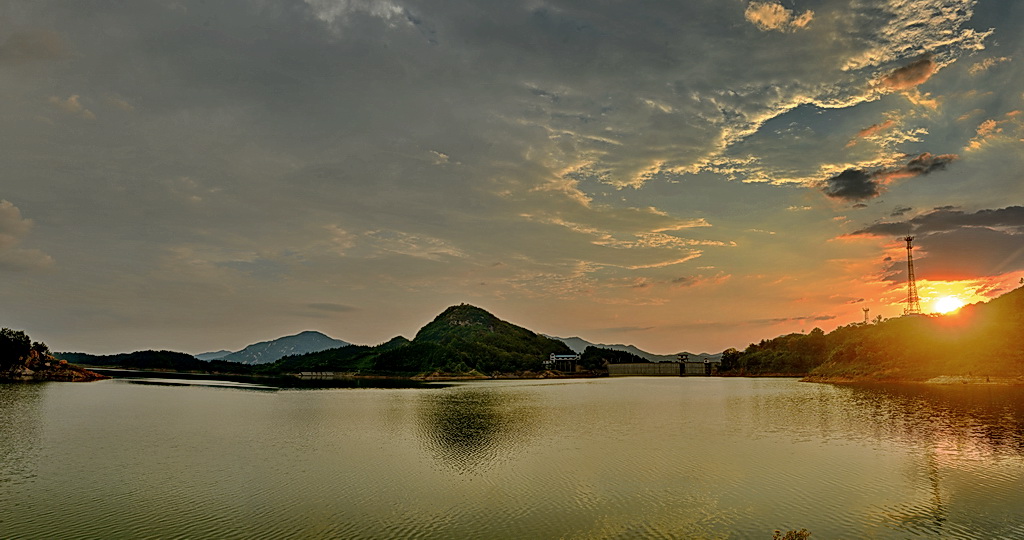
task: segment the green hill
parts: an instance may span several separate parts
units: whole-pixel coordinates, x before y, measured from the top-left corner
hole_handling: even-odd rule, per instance
[[[406,375],[435,372],[458,374],[475,373],[508,373],[542,370],[542,361],[552,353],[571,354],[571,350],[563,343],[501,320],[484,310],[470,305],[464,304],[448,308],[420,330],[412,341],[399,336],[377,347],[350,346],[314,353],[287,357],[259,369],[266,373],[291,373],[303,371],[330,371],[359,372],[365,374],[399,374]]]
[[[974,304],[948,315],[917,315],[900,317],[873,324],[853,324],[839,328],[827,334],[817,329],[808,334],[791,334],[749,345],[743,352],[731,349],[724,352],[721,371],[727,373],[757,375],[773,374],[806,375],[819,379],[923,380],[940,376],[1007,377],[1024,377],[1024,287],[1010,292],[986,303]]]

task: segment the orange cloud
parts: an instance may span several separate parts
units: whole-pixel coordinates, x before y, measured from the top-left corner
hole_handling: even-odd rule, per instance
[[[762,2],[756,1],[750,3],[744,13],[746,19],[762,30],[767,31],[775,30],[783,32],[792,32],[806,27],[811,21],[814,15],[813,11],[808,10],[798,16],[791,10],[787,9],[780,4],[772,2]]]
[[[847,145],[847,147],[854,146],[858,140],[873,136],[894,126],[896,122],[891,119],[879,124],[874,124],[861,130],[851,139]]]
[[[881,79],[882,85],[893,90],[906,90],[917,86],[927,81],[935,72],[937,67],[930,57],[924,57],[905,66],[895,69]]]

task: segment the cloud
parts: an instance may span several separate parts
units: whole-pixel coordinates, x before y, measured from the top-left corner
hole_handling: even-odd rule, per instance
[[[953,231],[964,228],[976,228],[1005,229],[1016,234],[1024,233],[1024,206],[1012,206],[999,209],[985,209],[970,213],[963,211],[951,206],[944,206],[916,216],[906,221],[876,223],[852,233],[846,236],[874,236],[881,237],[907,233],[924,234]]]
[[[464,258],[466,254],[445,240],[425,235],[392,230],[372,230],[363,235],[380,254],[393,254],[438,261],[447,258]]]
[[[20,210],[7,200],[0,200],[0,270],[23,271],[38,271],[47,269],[53,266],[54,260],[48,255],[37,249],[24,249],[19,246],[32,228],[32,221],[22,217]]]
[[[767,2],[753,1],[747,7],[744,13],[745,18],[760,29],[766,31],[794,32],[807,26],[812,20],[815,12],[808,10],[799,15],[775,2]]]
[[[1024,270],[1024,232],[1014,233],[982,227],[964,227],[955,230],[931,234],[917,238],[916,243],[925,254],[918,266],[918,275],[931,280],[957,280],[976,279],[983,276],[996,276],[1011,272]]]
[[[121,97],[112,95],[106,98],[108,104],[122,111],[127,112],[134,112],[136,107],[128,101]]]
[[[672,284],[679,287],[687,287],[695,285],[697,282],[697,278],[694,276],[680,276],[682,277],[675,278],[671,280]]]
[[[917,86],[925,82],[935,73],[937,66],[930,56],[925,56],[907,65],[894,70],[882,78],[880,82],[884,86],[893,90],[907,90]]]
[[[911,159],[904,166],[870,170],[856,169],[847,169],[835,176],[828,178],[821,184],[821,188],[825,195],[831,198],[840,199],[848,201],[859,201],[876,197],[881,194],[883,186],[897,179],[910,178],[929,174],[936,171],[944,170],[950,163],[959,157],[954,154],[935,155],[925,152]]]
[[[826,180],[822,189],[826,196],[833,198],[854,201],[877,197],[880,193],[879,182],[874,178],[874,174],[859,169],[846,169],[841,173]]]
[[[709,285],[719,285],[729,280],[733,276],[720,272],[714,275],[692,275],[682,276],[669,280],[669,284],[671,288],[688,288]]]
[[[1024,140],[1024,124],[1020,120],[1021,110],[1013,110],[1005,114],[1002,119],[998,120],[992,118],[982,121],[976,129],[975,136],[968,142],[966,149],[970,151],[977,151],[988,145],[994,144],[998,141],[1011,142],[1019,142]]]
[[[354,14],[364,14],[390,21],[396,18],[407,19],[408,15],[400,3],[387,0],[304,0],[306,4],[312,7],[318,18],[327,22],[333,22],[339,19],[344,20]]]
[[[987,71],[994,66],[1001,63],[1008,62],[1012,60],[1010,57],[988,57],[974,64],[969,69],[969,74],[974,75]]]
[[[23,218],[19,209],[7,200],[0,200],[0,250],[6,250],[18,244],[31,228],[32,224],[31,220]]]
[[[72,95],[65,99],[61,99],[55,96],[51,96],[48,101],[52,105],[58,109],[70,115],[79,117],[88,120],[94,120],[96,117],[92,111],[86,108],[81,104],[79,95]]]
[[[901,206],[896,208],[890,213],[890,217],[900,217],[913,210],[912,207]]]
[[[845,236],[898,237],[908,234],[915,234],[915,245],[922,254],[919,276],[930,280],[960,280],[999,275],[1024,270],[1024,206],[1015,206],[966,212],[954,207],[945,206],[913,217],[906,221],[876,223]],[[887,264],[883,279],[899,280],[904,278],[903,261],[886,258]]]
[[[925,152],[911,159],[905,166],[878,171],[876,175],[882,183],[887,183],[896,179],[909,178],[929,174],[933,172],[944,170],[951,162],[959,158],[959,156],[952,154],[935,155]]]
[[[861,130],[851,139],[847,145],[848,148],[856,144],[859,140],[873,137],[881,132],[885,131],[893,127],[896,123],[894,120],[890,119],[882,123],[877,123]]]

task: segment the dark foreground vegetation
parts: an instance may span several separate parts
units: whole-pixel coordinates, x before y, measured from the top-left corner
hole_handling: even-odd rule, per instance
[[[813,380],[925,380],[944,375],[953,376],[1015,378],[1024,377],[1024,287],[985,303],[966,306],[953,314],[928,316],[922,315],[906,316],[870,324],[852,324],[838,328],[827,334],[817,328],[807,334],[789,334],[748,346],[744,351],[729,349],[723,353],[720,373],[739,375],[785,375],[808,376]]]

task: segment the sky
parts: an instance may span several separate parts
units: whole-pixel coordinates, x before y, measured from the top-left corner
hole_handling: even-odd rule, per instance
[[[629,343],[654,353],[719,351],[791,332],[827,331],[865,318],[900,316],[906,299],[906,234],[914,235],[915,274],[924,312],[945,295],[970,303],[993,298],[1017,286],[1024,269],[1024,3],[1013,0],[429,0],[273,0],[89,1],[4,0],[0,10],[0,326],[20,329],[56,350],[102,354],[147,349],[199,352],[230,349],[311,329],[354,343],[373,344],[414,333],[450,305],[468,302],[536,332],[604,343]]]

